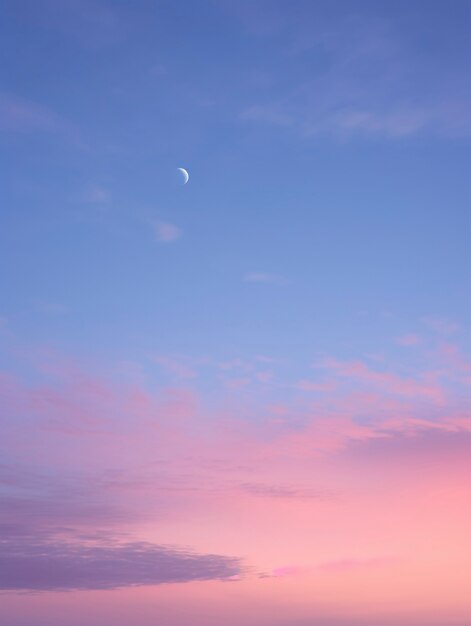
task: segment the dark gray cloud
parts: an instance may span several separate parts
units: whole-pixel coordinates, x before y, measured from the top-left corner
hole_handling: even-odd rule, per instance
[[[0,591],[67,591],[83,589],[110,589],[128,586],[149,585],[217,579],[222,580],[241,574],[241,562],[238,558],[209,554],[197,554],[187,549],[157,545],[145,542],[134,542],[122,543],[104,540],[88,542],[50,538],[36,539],[26,536],[15,537],[7,532],[7,539],[0,539]]]

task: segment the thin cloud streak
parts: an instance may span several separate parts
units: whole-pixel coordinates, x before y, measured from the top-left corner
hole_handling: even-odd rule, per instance
[[[241,490],[249,494],[268,498],[287,499],[328,500],[334,498],[336,494],[327,490],[317,489],[304,489],[287,485],[278,484],[274,485],[261,483],[245,483],[241,485]]]
[[[468,136],[471,132],[471,117],[470,113],[471,93],[459,71],[434,74],[433,83],[423,90],[426,97],[415,86],[423,82],[424,70],[420,53],[412,48],[397,23],[364,15],[347,13],[327,28],[320,18],[313,26],[311,5],[306,5],[306,19],[293,23],[280,21],[271,36],[278,31],[285,31],[284,64],[293,65],[293,75],[297,74],[296,65],[310,59],[324,58],[324,64],[308,78],[286,87],[282,96],[275,97],[268,95],[261,101],[248,103],[238,116],[243,123],[256,123],[292,129],[307,138],[322,135],[328,135],[340,139],[359,137],[370,138],[401,139],[424,133],[452,137]]]
[[[39,103],[22,98],[14,94],[4,92],[0,92],[0,132],[6,132],[26,134],[31,133],[43,133],[55,135],[64,139],[83,149],[84,143],[76,126],[63,118],[51,109]]]

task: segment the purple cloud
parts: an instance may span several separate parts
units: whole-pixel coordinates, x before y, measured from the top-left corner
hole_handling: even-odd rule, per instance
[[[28,536],[11,536],[0,541],[0,591],[69,591],[83,589],[111,589],[120,587],[185,582],[200,580],[229,579],[242,573],[239,559],[231,557],[209,554],[197,554],[189,550],[143,542],[120,543],[113,541],[97,540],[88,542],[49,538],[36,539]]]

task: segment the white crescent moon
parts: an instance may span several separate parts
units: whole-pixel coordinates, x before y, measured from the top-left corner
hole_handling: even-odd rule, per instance
[[[187,170],[183,168],[177,168],[182,174],[184,178],[183,183],[184,184],[186,184],[188,182],[189,178],[189,174]]]

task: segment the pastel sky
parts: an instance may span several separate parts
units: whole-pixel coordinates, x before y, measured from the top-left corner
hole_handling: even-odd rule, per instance
[[[11,626],[421,626],[471,626],[471,372],[470,299],[471,5],[467,0],[4,0],[0,10],[1,72],[0,81],[0,625]],[[178,167],[189,170],[189,183],[183,186]]]

